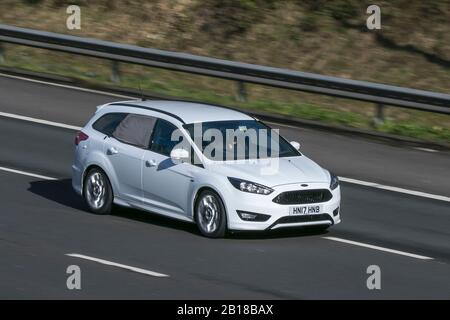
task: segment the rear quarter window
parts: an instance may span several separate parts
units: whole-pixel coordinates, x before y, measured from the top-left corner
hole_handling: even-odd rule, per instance
[[[120,141],[124,143],[130,144],[142,148],[148,148],[150,140],[151,135],[156,121],[155,117],[148,116],[135,114],[128,114],[121,122],[117,127],[112,134],[113,137]]]
[[[129,114],[125,113],[109,113],[102,116],[97,120],[95,122],[92,126],[94,129],[108,136],[111,136],[112,134],[125,117]]]

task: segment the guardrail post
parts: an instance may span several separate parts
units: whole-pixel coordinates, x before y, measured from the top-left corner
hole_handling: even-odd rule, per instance
[[[247,94],[246,90],[245,83],[241,81],[238,81],[237,84],[237,100],[243,102],[247,101]]]
[[[375,112],[375,116],[373,120],[375,126],[383,124],[385,119],[384,114],[384,105],[380,103],[377,103],[376,106]]]
[[[121,80],[120,77],[119,62],[114,60],[111,63],[111,73],[110,80],[114,83],[120,83]]]
[[[5,60],[4,53],[5,50],[3,45],[4,44],[0,43],[0,63],[4,63]]]

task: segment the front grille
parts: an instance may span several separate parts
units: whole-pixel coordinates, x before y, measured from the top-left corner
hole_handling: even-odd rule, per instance
[[[297,223],[308,222],[325,221],[329,221],[332,223],[334,222],[329,214],[317,214],[315,215],[310,215],[292,216],[288,216],[282,217],[275,222],[274,225],[278,224]]]
[[[317,189],[315,190],[305,190],[289,191],[281,193],[273,199],[273,202],[280,204],[304,204],[317,203],[329,201],[333,197],[330,191],[326,189]]]
[[[319,214],[315,215],[310,215],[292,216],[288,216],[282,217],[277,220],[270,226],[265,230],[278,229],[277,225],[281,224],[280,228],[281,227],[289,227],[289,224],[314,222],[325,224],[328,222],[331,225],[335,224],[333,220],[329,214]]]

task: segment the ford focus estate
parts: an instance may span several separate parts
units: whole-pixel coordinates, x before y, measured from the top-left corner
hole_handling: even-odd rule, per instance
[[[288,141],[257,119],[236,110],[203,104],[169,101],[127,101],[106,104],[98,107],[94,115],[75,138],[75,158],[72,167],[72,185],[76,192],[84,198],[89,210],[99,214],[108,214],[115,205],[135,208],[190,222],[196,223],[201,233],[208,237],[223,237],[228,230],[272,230],[282,228],[312,226],[325,229],[340,222],[340,188],[338,178],[299,152],[300,143]]]

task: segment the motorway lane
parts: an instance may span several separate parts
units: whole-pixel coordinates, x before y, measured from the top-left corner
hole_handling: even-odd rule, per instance
[[[112,216],[98,216],[85,211],[83,202],[71,192],[69,180],[47,181],[10,173],[0,172],[0,193],[2,197],[0,221],[0,245],[2,254],[0,298],[137,298],[160,299],[164,298],[207,299],[219,298],[268,299],[350,298],[361,299],[396,298],[449,298],[450,271],[449,264],[436,261],[426,261],[339,243],[323,239],[322,235],[293,231],[264,236],[241,237],[213,240],[200,236],[193,225],[133,210],[122,209]],[[168,274],[169,278],[156,278],[65,256],[68,253],[78,253]],[[382,291],[371,291],[366,288],[366,267],[373,264],[380,266],[382,274]],[[66,268],[72,264],[80,266],[82,274],[82,291],[66,290]]]
[[[83,125],[95,110],[96,106],[113,101],[125,100],[103,95],[95,94],[59,87],[49,87],[48,85],[20,80],[7,78],[0,76],[0,111],[18,114],[59,122],[64,122],[76,125]]]
[[[449,203],[355,185],[342,182],[342,210],[344,222],[334,228],[332,233],[358,241],[363,241],[375,244],[449,260],[450,262],[450,232],[448,228],[450,224]],[[25,121],[0,117],[0,166],[18,169],[53,177],[66,179],[71,177],[70,165],[72,161],[74,131]]]
[[[434,257],[438,261],[424,261],[326,240],[320,235],[311,235],[296,231],[272,235],[240,236],[214,241],[200,237],[194,226],[131,210],[120,210],[114,216],[100,217],[87,213],[80,199],[73,194],[68,180],[72,158],[74,131],[60,128],[0,117],[0,165],[66,179],[61,181],[39,181],[9,173],[0,173],[2,199],[0,229],[0,243],[10,264],[0,265],[0,276],[6,278],[5,286],[0,287],[0,296],[35,297],[41,294],[47,297],[114,297],[158,298],[377,298],[422,298],[450,296],[449,265],[449,203],[343,183],[343,223],[332,229],[326,236],[336,236]],[[79,253],[170,274],[170,279],[152,279],[141,282],[142,276],[80,260],[78,264],[86,267],[91,277],[83,293],[74,293],[65,289],[60,270],[66,262],[75,260],[63,255],[70,252]],[[41,105],[40,98],[50,107],[37,111],[17,102],[22,114],[77,125],[81,123],[65,121],[72,115],[82,123],[95,110],[94,105],[84,105],[66,112],[54,111],[60,107],[48,96],[37,95],[48,87],[44,85],[34,93],[36,106]],[[382,157],[384,151],[412,156],[413,168],[422,157],[437,165],[435,169],[443,177],[446,153],[436,155],[367,142],[374,153]],[[379,264],[387,282],[381,292],[368,291],[365,286],[365,268],[370,264]],[[292,132],[307,137],[310,131],[311,152],[322,150],[316,140],[322,133],[300,129]],[[348,137],[336,136],[342,147],[348,147]],[[120,291],[113,290],[117,283],[108,278],[110,274],[120,280]],[[354,139],[355,149],[364,148],[363,140]],[[36,280],[27,266],[38,268]],[[391,181],[395,176],[380,176],[379,180]],[[0,111],[12,112],[7,107],[1,101]],[[67,90],[75,95],[80,93],[69,89],[53,88],[52,90]],[[346,167],[339,164],[341,169],[335,170],[341,176]],[[420,181],[420,175],[413,177],[409,183]],[[16,247],[17,243],[25,245],[31,251]],[[425,191],[434,191],[424,184]],[[48,290],[39,291],[34,285]],[[86,96],[103,96],[81,93]],[[42,261],[34,258],[42,255]],[[394,157],[394,167],[398,165]]]
[[[23,170],[28,170],[35,173],[42,173],[56,178],[63,177],[67,177],[71,175],[71,167],[73,155],[74,141],[76,131],[60,128],[13,119],[4,118],[0,117],[0,165],[5,167],[16,168]]]
[[[375,189],[341,182],[342,198],[342,207],[343,222],[330,230],[330,235],[405,251],[433,257],[450,263],[450,203],[410,195]]]
[[[293,140],[300,140],[302,144],[301,151],[321,165],[341,176],[361,180],[446,196],[450,196],[450,182],[449,175],[444,173],[450,172],[450,152],[444,152],[432,153],[409,148],[384,144],[355,136],[341,135],[304,128],[289,128],[280,126],[280,131],[283,136]]]
[[[342,135],[305,128],[292,128],[280,125],[271,125],[275,128],[281,128],[281,133],[290,139],[300,141],[302,145],[302,151],[323,166],[332,170],[340,176],[373,182],[446,196],[450,196],[450,180],[446,173],[450,172],[450,152],[432,153],[409,148],[389,145],[353,135]],[[83,126],[93,113],[96,106],[104,103],[125,99],[110,96],[58,87],[16,79],[7,78],[0,75],[0,111],[22,115],[79,126]]]

